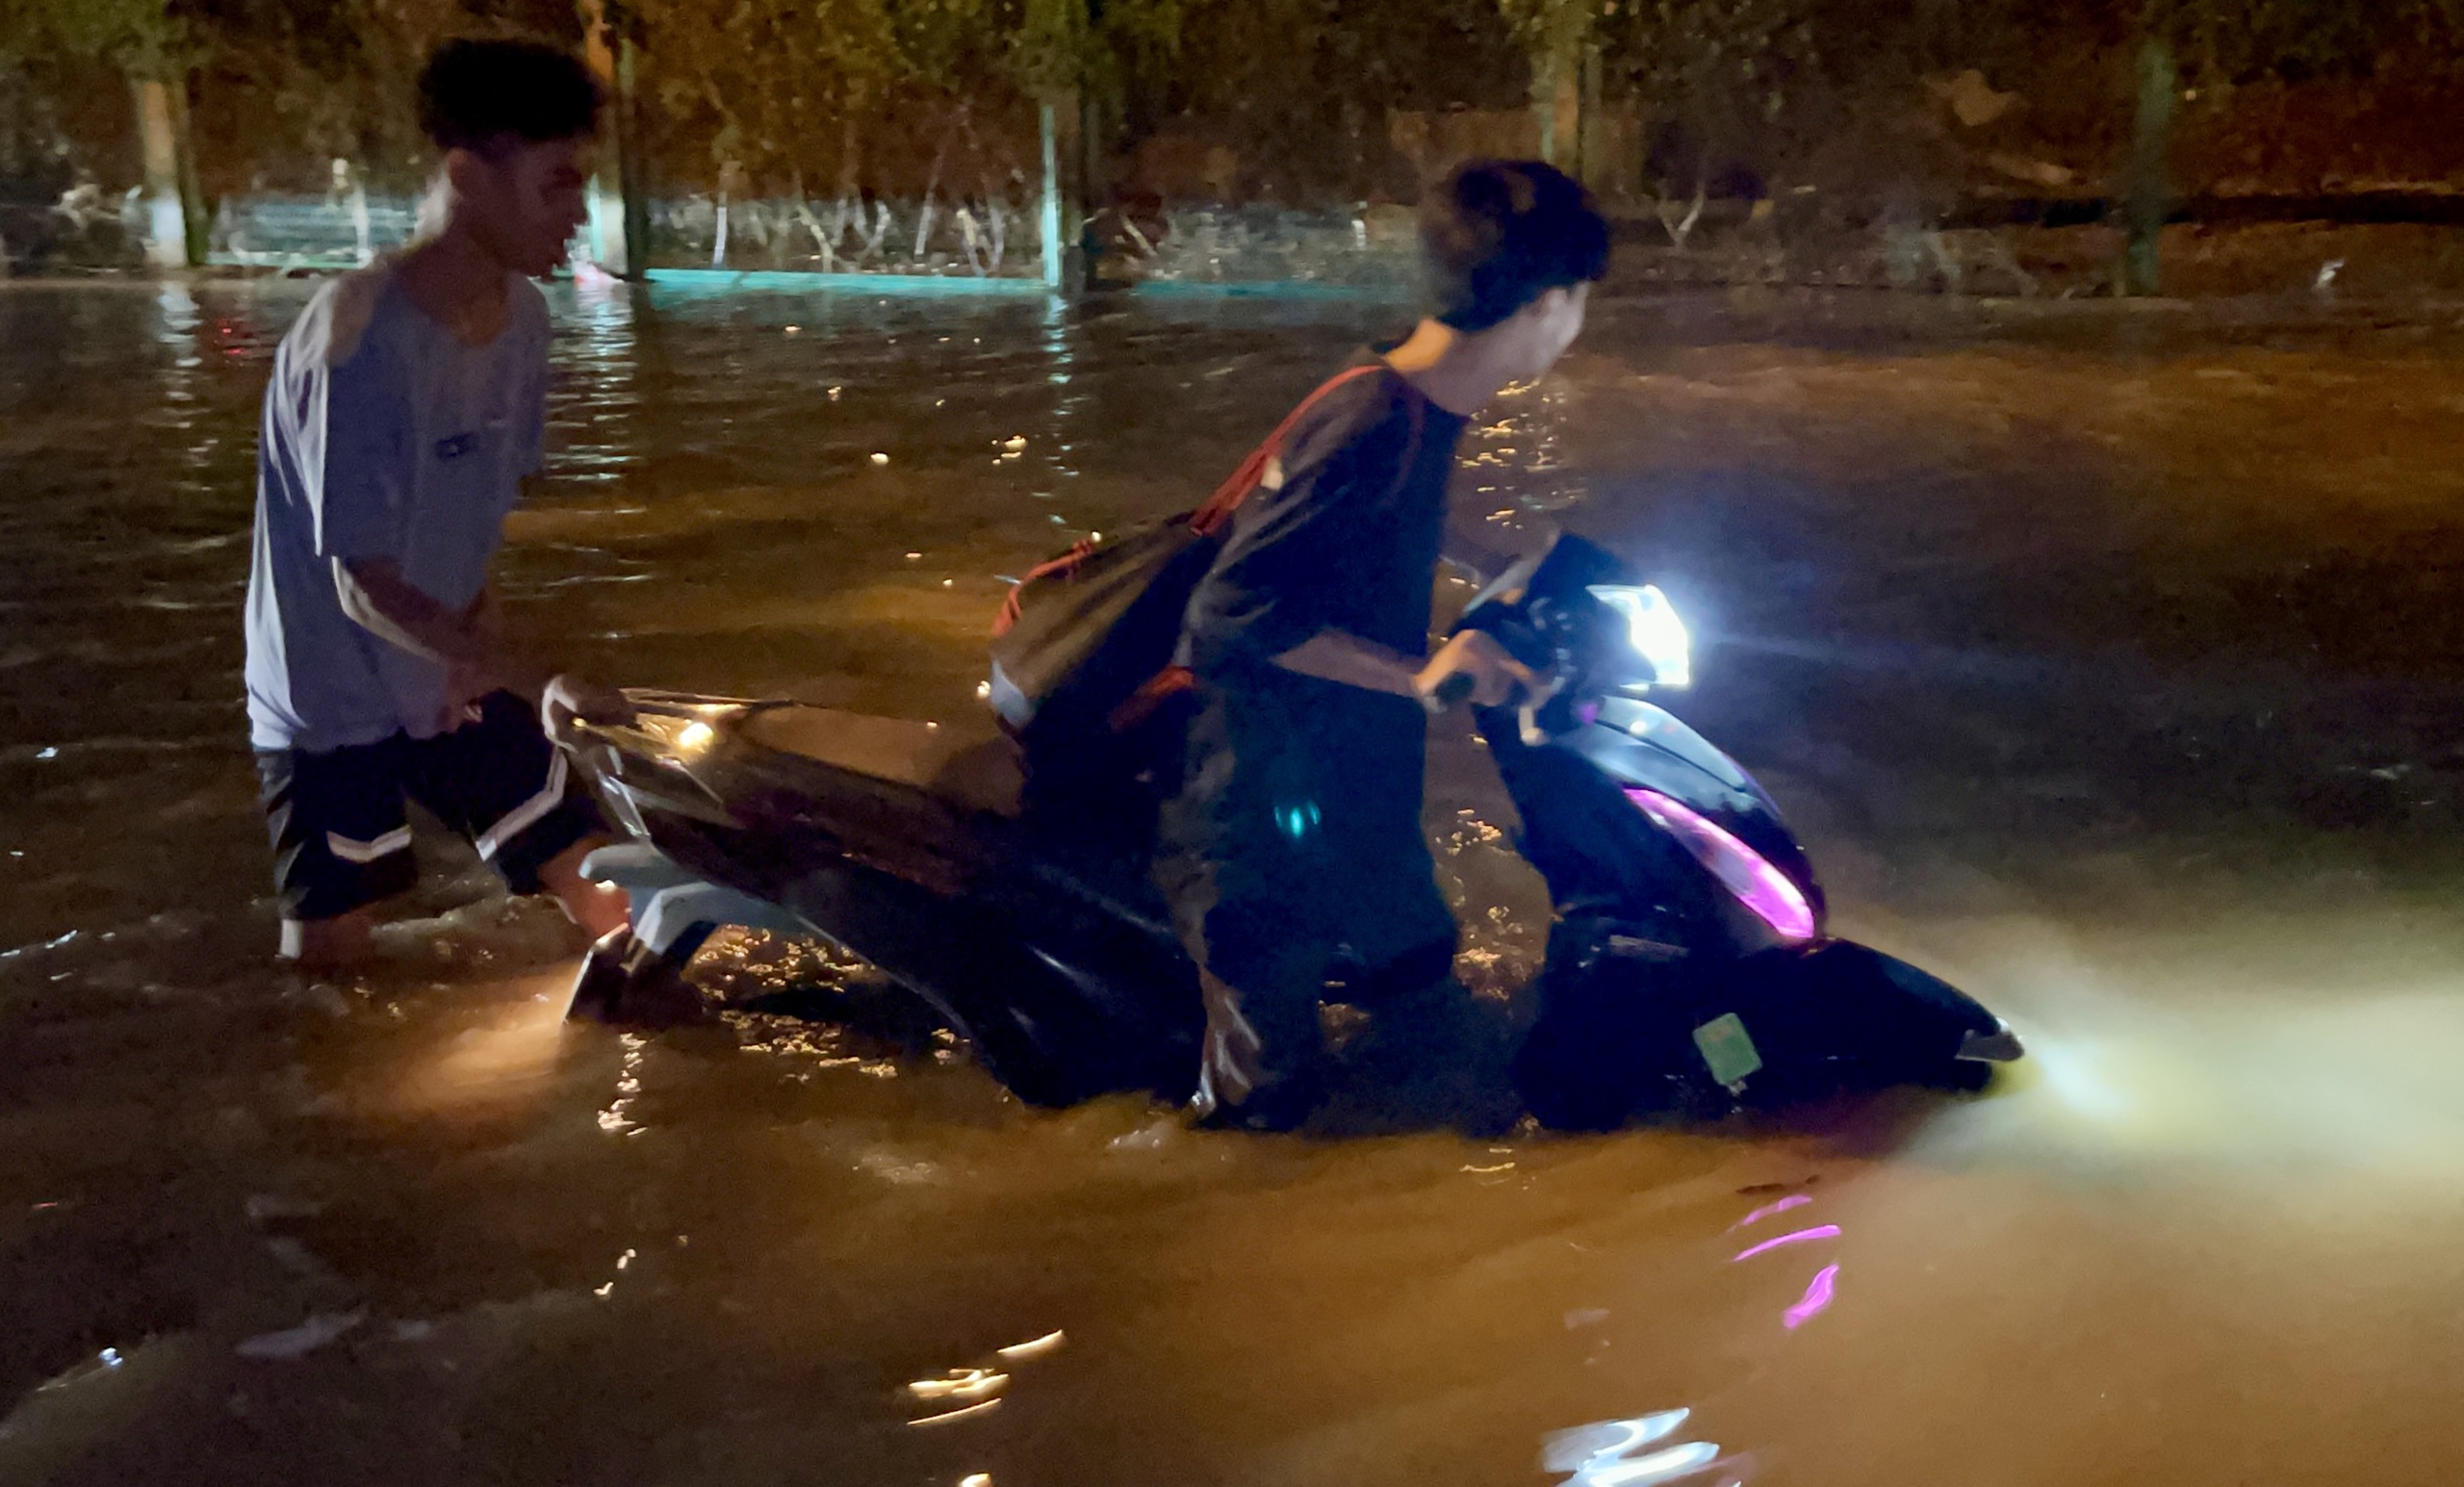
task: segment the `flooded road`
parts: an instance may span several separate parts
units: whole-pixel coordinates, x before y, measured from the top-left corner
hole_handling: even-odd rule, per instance
[[[1977,306],[1863,296],[1612,304],[1562,372],[1477,431],[1458,498],[1509,528],[1553,516],[1642,560],[1697,627],[1699,686],[1673,706],[1757,771],[1807,833],[1843,930],[1940,971],[2013,1018],[2036,1055],[2014,1087],[1971,1102],[1899,1097],[1775,1127],[1487,1141],[1431,1135],[1335,1143],[1197,1135],[1138,1101],[1030,1113],[934,1038],[745,1022],[649,1039],[557,1021],[574,947],[558,918],[494,898],[476,865],[446,849],[365,982],[305,986],[268,967],[274,919],[238,698],[257,393],[304,284],[0,290],[0,1483],[1207,1484],[1516,1483],[2025,1484],[2452,1481],[2464,1468],[2450,1382],[2464,1366],[2464,311],[2452,308]],[[972,705],[983,629],[1011,574],[1082,533],[1189,504],[1337,357],[1389,320],[1369,307],[1243,305],[1094,311],[661,292],[560,294],[553,460],[501,566],[513,625],[604,679],[946,717]],[[1476,754],[1453,741],[1432,782],[1450,874],[1478,888],[1503,882]],[[1538,927],[1488,922],[1475,904],[1474,952],[1502,983],[1527,970]]]

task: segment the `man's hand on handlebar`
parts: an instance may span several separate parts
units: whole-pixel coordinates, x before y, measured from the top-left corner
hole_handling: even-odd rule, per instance
[[[1463,630],[1447,641],[1417,676],[1414,686],[1426,706],[1437,712],[1463,701],[1481,707],[1504,706],[1522,697],[1536,696],[1545,689],[1541,677],[1514,656],[1493,636],[1482,630]]]
[[[552,679],[543,689],[541,705],[543,726],[551,738],[564,739],[575,720],[601,726],[621,726],[633,722],[636,712],[622,691],[568,673]]]

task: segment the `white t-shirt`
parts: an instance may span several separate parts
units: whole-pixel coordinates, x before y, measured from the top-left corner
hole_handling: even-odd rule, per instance
[[[488,346],[471,348],[414,306],[399,288],[390,262],[380,262],[325,285],[280,344],[264,406],[251,576],[246,603],[246,685],[254,747],[322,752],[405,734],[427,737],[442,728],[446,676],[442,665],[384,641],[344,614],[332,569],[333,560],[390,560],[409,582],[448,608],[466,608],[480,593],[522,479],[542,464],[549,324],[544,297],[526,278],[509,278],[506,328]]]

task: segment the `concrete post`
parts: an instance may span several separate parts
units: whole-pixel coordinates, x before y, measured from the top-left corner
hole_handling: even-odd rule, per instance
[[[1040,106],[1040,125],[1041,163],[1041,190],[1039,218],[1042,249],[1042,275],[1046,287],[1057,294],[1064,287],[1065,258],[1063,242],[1057,111],[1055,105],[1047,101]]]

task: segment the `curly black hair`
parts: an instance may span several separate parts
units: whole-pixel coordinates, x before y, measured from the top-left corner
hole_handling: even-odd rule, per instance
[[[440,150],[495,148],[508,140],[538,143],[590,134],[603,100],[600,87],[579,59],[554,47],[531,41],[465,38],[447,41],[432,54],[418,78],[419,116],[424,133]]]
[[[1456,167],[1424,200],[1420,214],[1423,247],[1438,300],[1436,319],[1457,330],[1479,331],[1503,322],[1551,289],[1597,281],[1605,274],[1609,256],[1609,227],[1586,190],[1564,172],[1538,161],[1472,160]]]

